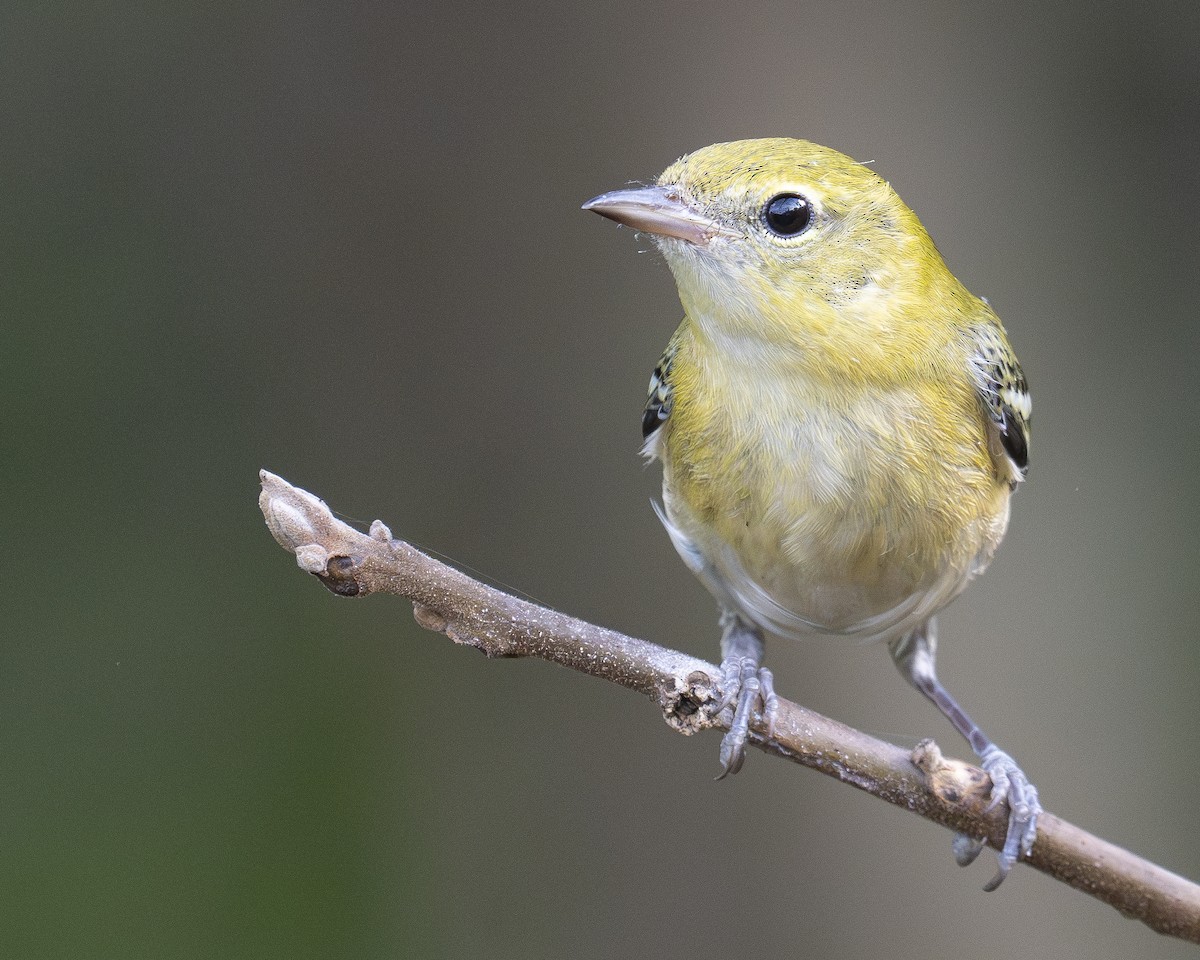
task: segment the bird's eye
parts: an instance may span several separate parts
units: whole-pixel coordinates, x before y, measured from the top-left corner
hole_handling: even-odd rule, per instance
[[[812,206],[804,197],[794,194],[781,194],[768,201],[763,210],[763,220],[770,231],[778,236],[786,238],[797,236],[808,227],[812,219]]]

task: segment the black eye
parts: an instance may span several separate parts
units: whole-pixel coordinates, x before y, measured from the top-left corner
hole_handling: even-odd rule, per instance
[[[794,237],[803,232],[810,224],[812,217],[812,207],[804,197],[794,194],[781,194],[768,201],[763,210],[763,219],[769,229],[779,237]]]

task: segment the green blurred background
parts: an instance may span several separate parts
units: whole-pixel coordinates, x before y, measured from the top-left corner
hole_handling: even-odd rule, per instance
[[[822,956],[1127,958],[1190,956],[1190,951],[1025,868],[988,896],[992,862],[959,871],[946,832],[810,772],[754,753],[741,776],[715,784],[717,736],[680,739],[634,694],[537,662],[493,662],[417,629],[401,600],[339,601],[302,573],[268,536],[255,504],[262,465],[314,491],[354,523],[381,517],[400,535],[564,611],[715,658],[715,607],[675,556],[648,505],[659,478],[636,457],[645,380],[680,315],[671,277],[649,244],[577,208],[593,194],[653,176],[681,153],[720,139],[796,134],[871,160],[922,217],[954,270],[1003,316],[1035,390],[1034,467],[993,570],[942,618],[943,676],[986,729],[1027,768],[1050,810],[1187,876],[1200,877],[1197,789],[1197,506],[1200,10],[1194,3],[789,2],[400,4],[321,1],[292,4],[6,4],[0,29],[0,207],[5,579],[0,689],[0,955],[17,958]],[[931,734],[958,756],[968,751],[876,647],[774,644],[768,654],[783,694],[905,746]]]

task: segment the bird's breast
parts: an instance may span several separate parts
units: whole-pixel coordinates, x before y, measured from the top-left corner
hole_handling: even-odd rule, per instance
[[[732,369],[726,364],[681,371],[676,364],[673,414],[663,439],[665,503],[671,520],[707,560],[743,611],[774,632],[799,632],[768,621],[789,617],[818,631],[874,634],[949,601],[988,560],[1003,533],[1007,517],[1008,488],[997,480],[987,449],[982,414],[964,376],[961,390],[943,380],[912,378],[891,384],[835,382],[800,369],[769,366],[751,371]]]

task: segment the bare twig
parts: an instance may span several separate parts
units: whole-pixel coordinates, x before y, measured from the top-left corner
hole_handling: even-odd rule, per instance
[[[390,593],[411,599],[418,624],[496,657],[539,657],[644,693],[660,707],[668,724],[685,735],[710,727],[728,729],[730,710],[716,713],[718,670],[713,664],[552,611],[489,587],[395,539],[383,523],[375,520],[367,536],[336,519],[320,499],[263,470],[260,505],[273,536],[295,555],[299,565],[341,596]],[[986,838],[993,847],[1002,846],[1009,813],[1004,806],[988,811],[989,778],[979,768],[943,757],[933,741],[924,741],[911,753],[787,701],[781,701],[773,739],[767,741],[761,726],[752,730],[752,742],[761,749],[813,768],[956,831]],[[1200,887],[1047,813],[1041,814],[1034,851],[1024,862],[1059,880],[1092,895],[1162,933],[1200,943]]]

